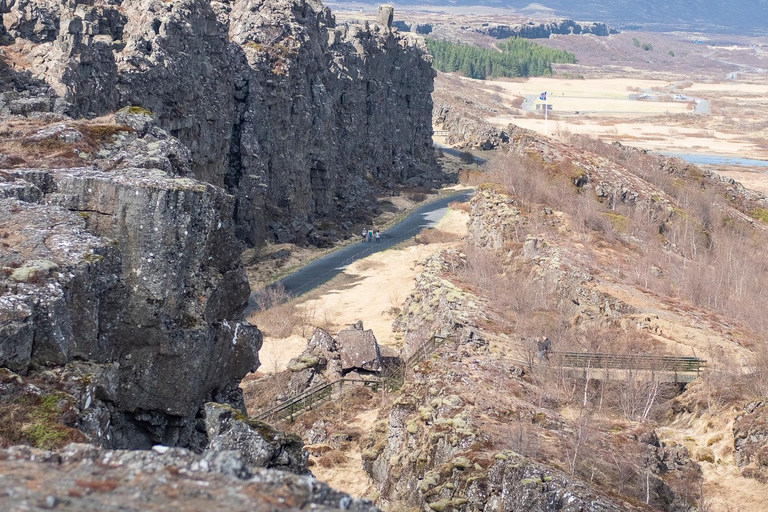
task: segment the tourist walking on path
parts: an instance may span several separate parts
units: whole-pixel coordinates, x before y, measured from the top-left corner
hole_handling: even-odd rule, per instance
[[[362,233],[362,242],[365,242],[367,233],[367,228],[363,228]]]
[[[368,242],[372,242],[373,240],[373,231],[374,230],[370,229],[368,231]]]
[[[376,242],[379,243],[380,241],[380,234],[379,230],[376,230],[375,237]]]
[[[544,360],[549,360],[549,354],[551,347],[551,342],[547,336],[543,336],[537,344],[538,354],[538,359],[540,363]]]

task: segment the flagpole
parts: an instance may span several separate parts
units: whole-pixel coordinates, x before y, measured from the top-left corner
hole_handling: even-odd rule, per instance
[[[545,124],[544,128],[545,132],[545,136],[548,136],[548,109],[547,96],[545,96],[545,104],[544,102],[545,108]]]

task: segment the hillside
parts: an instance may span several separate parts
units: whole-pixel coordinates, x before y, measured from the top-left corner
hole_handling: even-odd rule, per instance
[[[766,437],[766,323],[759,300],[768,285],[765,254],[768,226],[761,217],[768,199],[714,173],[672,159],[584,137],[548,139],[510,125],[483,172],[465,171],[464,182],[478,186],[470,205],[455,205],[454,222],[464,224],[464,236],[457,242],[453,223],[421,234],[416,246],[359,262],[315,296],[299,300],[290,307],[313,314],[322,328],[303,336],[297,327],[290,339],[267,338],[264,352],[292,358],[283,372],[278,366],[246,380],[245,399],[257,408],[274,401],[275,389],[283,397],[345,375],[342,337],[352,328],[343,323],[362,318],[384,346],[399,347],[404,358],[424,350],[432,333],[448,336],[433,352],[409,369],[401,389],[388,392],[355,386],[333,400],[280,425],[310,440],[310,463],[319,476],[352,483],[359,495],[374,498],[383,509],[479,510],[552,511],[570,503],[574,510],[764,511],[768,492],[763,455]],[[561,353],[610,354],[631,358],[696,357],[706,360],[706,368],[690,384],[675,383],[661,361],[649,368],[604,369],[597,358],[591,367],[573,369],[556,356]],[[401,273],[417,273],[402,306],[388,307],[387,297],[364,298],[397,274],[397,293],[403,296]],[[539,356],[542,335],[552,340],[550,358]],[[403,262],[431,251],[431,255],[403,272]],[[393,318],[393,335],[382,331],[381,319]],[[361,463],[370,480],[367,489],[357,464]]]

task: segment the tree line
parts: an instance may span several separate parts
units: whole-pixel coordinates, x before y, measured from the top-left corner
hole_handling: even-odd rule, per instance
[[[538,45],[522,38],[512,37],[496,45],[498,49],[486,49],[467,44],[455,43],[442,40],[426,39],[427,47],[433,58],[433,66],[441,72],[458,72],[470,78],[483,79],[490,77],[516,77],[539,76],[552,74],[551,63],[575,63],[575,55],[566,51],[554,49]]]

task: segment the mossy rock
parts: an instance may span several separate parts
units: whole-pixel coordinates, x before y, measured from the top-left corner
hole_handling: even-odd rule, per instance
[[[33,282],[45,278],[52,270],[58,270],[59,266],[54,262],[46,260],[30,260],[21,267],[13,271],[13,272],[10,276],[11,279],[18,282]]]
[[[419,429],[418,424],[414,421],[408,421],[406,425],[406,431],[411,434],[415,434],[418,433]]]
[[[520,481],[520,485],[524,487],[531,487],[538,486],[541,480],[537,479],[529,478],[525,478]]]
[[[424,477],[419,487],[422,492],[426,492],[436,487],[438,483],[437,477],[431,473],[427,473]]]
[[[463,470],[471,468],[473,465],[472,461],[469,458],[460,456],[455,458],[451,461],[452,465],[457,469]]]
[[[450,421],[450,424],[457,429],[462,429],[466,428],[467,424],[466,420],[463,418],[459,416],[457,416]]]
[[[363,460],[372,461],[376,460],[381,453],[381,451],[374,447],[364,449],[361,453],[361,457]]]
[[[142,107],[136,106],[128,106],[123,108],[118,111],[120,113],[124,113],[132,115],[141,115],[154,116],[154,113],[149,110]]]
[[[449,499],[442,499],[438,501],[428,504],[429,508],[436,512],[443,512],[453,507],[453,501]]]

